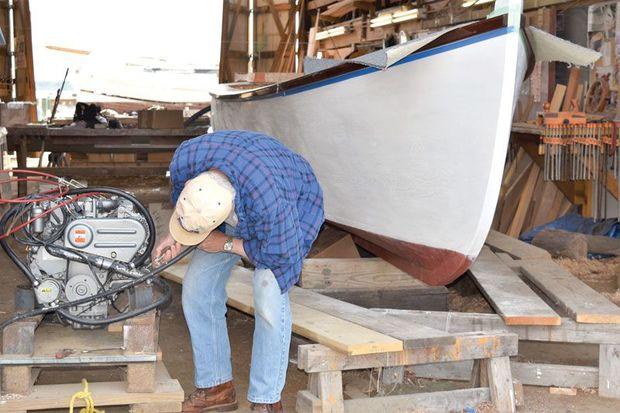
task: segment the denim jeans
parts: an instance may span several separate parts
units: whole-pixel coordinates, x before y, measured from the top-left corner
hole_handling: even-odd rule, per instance
[[[239,259],[237,255],[229,253],[207,253],[198,249],[194,253],[183,282],[182,299],[184,313],[191,335],[195,373],[195,384],[197,388],[212,387],[232,380],[231,353],[225,316],[227,295],[225,290],[232,268]],[[273,403],[278,402],[285,383],[291,334],[291,317],[288,293],[282,294],[271,269],[257,269],[253,276],[255,316],[255,324],[248,395],[248,401],[255,403]]]

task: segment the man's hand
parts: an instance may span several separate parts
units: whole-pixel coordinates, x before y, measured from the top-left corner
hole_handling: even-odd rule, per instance
[[[156,267],[160,265],[164,264],[176,257],[181,251],[183,247],[182,245],[174,240],[170,234],[167,234],[159,243],[153,251],[151,257],[152,261]]]
[[[207,252],[212,253],[222,252],[224,245],[228,238],[227,235],[218,230],[213,230],[207,237],[198,247]]]

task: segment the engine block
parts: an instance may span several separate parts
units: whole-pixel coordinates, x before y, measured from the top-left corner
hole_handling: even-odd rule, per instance
[[[33,232],[48,234],[54,231],[63,220],[64,232],[54,244],[69,248],[76,253],[89,253],[124,262],[130,262],[136,255],[145,252],[149,232],[144,218],[136,211],[131,203],[120,199],[85,198],[68,214],[52,213],[46,219],[40,218],[32,224]],[[127,282],[127,278],[115,273],[80,262],[72,261],[52,255],[42,245],[30,249],[28,256],[28,264],[38,283],[34,287],[35,297],[40,305],[50,306],[83,299],[108,290],[118,284]],[[68,308],[70,313],[81,318],[101,319],[107,317],[110,306],[115,302],[113,297],[108,299],[89,302]],[[45,210],[53,207],[55,203],[51,202],[36,207]]]

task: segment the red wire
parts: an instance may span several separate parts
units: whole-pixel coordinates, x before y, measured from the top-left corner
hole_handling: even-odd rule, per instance
[[[85,197],[97,195],[102,194],[98,192],[91,192],[78,195],[75,197],[68,200],[64,201],[36,216],[14,228],[10,231],[0,236],[0,240],[6,238],[11,235],[17,232],[36,220],[50,214],[50,213],[59,208],[65,206],[78,200]]]

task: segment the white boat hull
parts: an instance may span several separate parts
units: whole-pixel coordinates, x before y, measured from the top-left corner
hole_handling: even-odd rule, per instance
[[[214,99],[214,130],[239,129],[263,132],[277,138],[310,161],[323,189],[327,219],[356,233],[366,240],[369,248],[376,247],[386,254],[394,254],[395,264],[432,284],[444,284],[462,274],[479,252],[491,225],[500,188],[515,101],[527,67],[525,46],[518,30],[503,28],[426,52],[417,53],[384,70],[362,69],[364,73],[317,86],[299,89],[283,94],[255,99]],[[410,249],[412,254],[410,265],[406,262]]]

